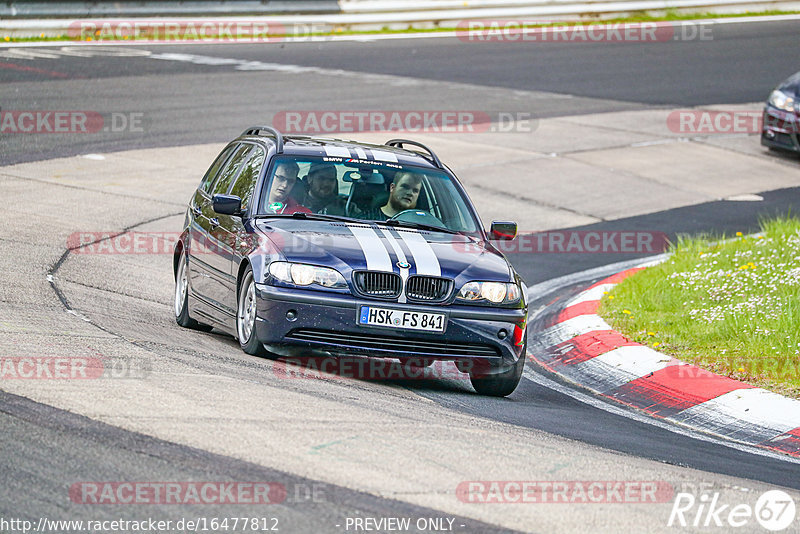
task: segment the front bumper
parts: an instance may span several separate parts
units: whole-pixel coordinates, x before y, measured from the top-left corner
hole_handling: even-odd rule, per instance
[[[767,105],[764,110],[762,120],[761,144],[771,148],[793,152],[800,153],[800,138],[797,137],[800,132],[800,118],[794,113],[787,112]]]
[[[514,336],[515,328],[525,330],[528,309],[506,309],[458,305],[442,306],[429,306],[418,304],[403,304],[387,301],[361,299],[354,296],[303,289],[293,289],[257,284],[257,307],[256,334],[259,340],[269,351],[286,356],[309,355],[310,351],[332,355],[360,355],[385,358],[439,360],[452,360],[462,368],[489,375],[507,371],[521,358],[525,357],[525,347],[519,336]],[[447,324],[444,333],[435,333],[401,330],[357,324],[357,314],[362,304],[401,310],[447,313]]]

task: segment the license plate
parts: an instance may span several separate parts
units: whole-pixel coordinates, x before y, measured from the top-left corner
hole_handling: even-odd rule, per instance
[[[358,323],[362,325],[379,326],[401,329],[429,331],[432,332],[444,332],[446,323],[446,315],[441,313],[432,313],[412,311],[395,310],[370,306],[361,306]]]

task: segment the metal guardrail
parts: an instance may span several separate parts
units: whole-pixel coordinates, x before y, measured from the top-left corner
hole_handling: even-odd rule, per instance
[[[76,0],[36,1],[17,1],[0,3],[0,18],[56,18],[166,16],[252,15],[280,15],[303,14],[402,12],[473,8],[510,7],[529,5],[531,0],[329,0],[195,0],[176,2],[150,1],[130,1],[112,2]]]
[[[723,7],[745,3],[776,8],[795,2],[784,0],[749,0],[745,1],[723,0],[664,0],[659,2],[628,0],[607,1],[585,0],[581,2],[574,0],[187,0],[179,2],[147,1],[94,1],[76,0],[36,1],[19,0],[0,3],[0,19],[29,19],[107,17],[143,17],[274,16],[313,15],[356,16],[346,19],[356,24],[361,16],[371,20],[402,21],[474,19],[470,14],[498,13],[502,16],[519,16],[558,13],[562,6],[581,6],[573,9],[565,9],[564,14],[580,13],[588,16],[597,13],[639,9],[635,5],[641,4],[646,9],[651,5],[658,5],[657,9],[681,9],[687,7],[706,8],[713,11],[715,7]]]
[[[122,17],[240,15],[316,14],[341,12],[338,0],[195,0],[176,2],[148,1],[65,1],[13,1],[0,3],[0,19],[13,18],[17,19],[46,18]]]

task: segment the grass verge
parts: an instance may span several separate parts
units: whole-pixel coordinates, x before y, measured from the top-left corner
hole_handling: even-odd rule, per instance
[[[526,28],[607,24],[651,22],[683,21],[726,18],[792,15],[800,14],[800,11],[767,10],[758,12],[732,13],[723,14],[708,12],[680,13],[674,10],[670,10],[662,15],[652,15],[647,12],[639,12],[628,16],[594,20],[559,21],[539,24],[522,24]],[[454,26],[444,26],[432,28],[417,28],[412,25],[404,29],[399,29],[386,27],[378,30],[352,30],[345,27],[338,27],[329,32],[319,32],[303,33],[300,38],[307,39],[343,35],[366,35],[431,33],[454,32],[461,29]],[[46,35],[18,37],[3,34],[0,42],[15,43],[49,41],[62,42],[89,41],[148,41],[148,36],[122,38],[112,35],[103,35],[98,31],[95,37],[80,37],[65,35],[52,36]],[[290,39],[297,36],[293,34],[276,34],[240,35],[242,41]],[[196,41],[204,39],[182,38],[175,41]]]
[[[738,235],[731,239],[708,236],[680,239],[666,262],[638,273],[626,279],[602,299],[599,312],[613,327],[633,340],[710,371],[796,398],[800,398],[800,218],[786,217],[762,221],[762,233],[755,238]]]

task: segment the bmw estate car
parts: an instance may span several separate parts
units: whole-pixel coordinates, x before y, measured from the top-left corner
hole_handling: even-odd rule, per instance
[[[770,94],[764,108],[763,113],[761,144],[768,147],[772,150],[800,153],[800,105],[800,71],[782,82]]]
[[[465,191],[453,173],[426,145],[398,138],[383,145],[284,134],[268,126],[251,127],[225,147],[207,171],[189,202],[183,230],[174,249],[175,300],[174,310],[177,323],[184,327],[209,330],[213,327],[235,336],[245,353],[273,357],[307,355],[341,356],[352,355],[422,362],[450,361],[469,378],[477,393],[506,397],[518,386],[525,362],[527,308],[525,284],[507,260],[492,244],[493,239],[514,239],[518,228],[514,222],[493,222],[487,234]]]

